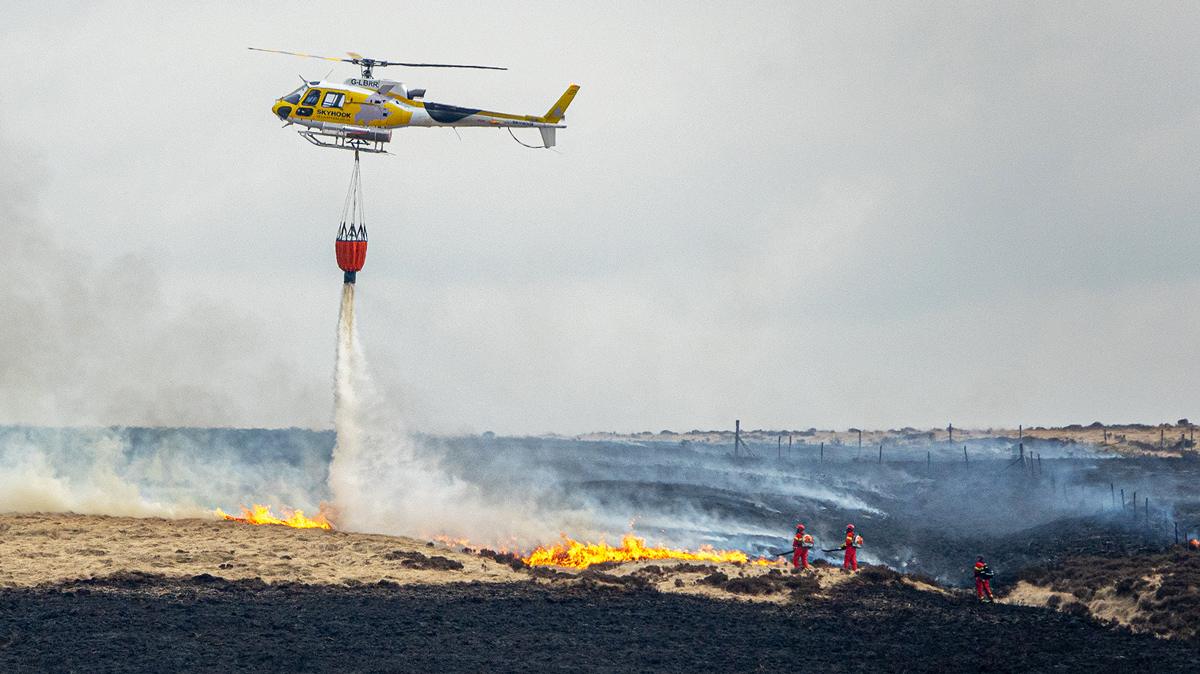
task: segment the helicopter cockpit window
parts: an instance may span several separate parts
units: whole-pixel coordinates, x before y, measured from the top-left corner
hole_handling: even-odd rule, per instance
[[[321,93],[318,89],[311,89],[305,97],[303,101],[303,105],[308,106],[312,106],[316,104],[320,97]]]
[[[321,106],[328,108],[341,108],[344,100],[344,94],[330,91],[326,93]]]
[[[306,86],[301,86],[280,99],[293,105],[298,105],[301,97],[301,93],[305,90]]]

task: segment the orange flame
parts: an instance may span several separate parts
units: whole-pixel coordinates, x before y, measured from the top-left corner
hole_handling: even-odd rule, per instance
[[[562,542],[548,547],[540,546],[522,559],[528,566],[545,566],[549,565],[585,569],[592,565],[607,562],[617,562],[666,559],[734,563],[747,563],[763,566],[776,564],[773,560],[762,558],[751,560],[745,552],[734,550],[716,550],[707,545],[696,551],[646,546],[644,539],[627,533],[622,539],[620,547],[610,546],[602,540],[598,543],[585,543],[574,540],[564,535]]]
[[[277,517],[271,511],[269,506],[254,504],[251,510],[243,506],[241,516],[230,515],[217,508],[214,514],[222,519],[256,525],[274,524],[297,528],[306,528],[333,529],[323,514],[319,514],[314,518],[307,518],[301,510],[290,511],[283,509],[286,518]]]
[[[434,540],[452,548],[456,547],[460,548],[465,547],[470,547],[471,544],[469,539],[465,538],[456,538],[445,535],[437,535],[432,537]]]

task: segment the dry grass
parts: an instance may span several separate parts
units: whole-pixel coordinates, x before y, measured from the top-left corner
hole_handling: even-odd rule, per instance
[[[294,529],[277,525],[253,526],[235,522],[195,519],[175,520],[59,514],[0,515],[0,586],[23,587],[129,572],[184,578],[205,574],[232,580],[248,579],[330,585],[369,584],[384,581],[400,584],[463,582],[506,582],[528,579],[507,565],[409,538],[309,529]]]
[[[1021,573],[1021,581],[1005,599],[1014,603],[1049,606],[1068,611],[1084,611],[1097,619],[1127,625],[1136,631],[1186,639],[1200,639],[1200,554],[1175,547],[1168,552],[1111,558],[1095,557],[1071,558],[1053,566],[1029,569]]]

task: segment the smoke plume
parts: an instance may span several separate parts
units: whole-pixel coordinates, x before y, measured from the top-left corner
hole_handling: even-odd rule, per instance
[[[491,498],[477,484],[454,477],[442,467],[439,446],[411,433],[404,425],[403,412],[386,403],[375,390],[357,334],[354,303],[355,285],[347,283],[343,287],[338,326],[334,386],[336,443],[329,469],[329,484],[334,503],[332,517],[339,526],[350,530],[395,534],[464,537],[495,543],[498,531],[508,540],[542,540],[558,531],[554,526],[565,524],[563,517],[537,519],[528,515],[535,504],[524,498]]]

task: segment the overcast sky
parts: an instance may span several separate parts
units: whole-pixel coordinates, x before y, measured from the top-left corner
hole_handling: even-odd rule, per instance
[[[332,245],[352,162],[350,153],[313,148],[270,116],[270,104],[305,79],[324,78],[333,63],[247,51],[248,45],[338,56],[348,49],[384,59],[494,64],[508,72],[391,69],[377,73],[427,88],[428,100],[541,115],[572,81],[581,85],[555,152],[527,150],[495,130],[400,129],[387,155],[362,160],[371,248],[358,285],[358,322],[373,372],[400,413],[424,430],[524,433],[732,427],[873,427],[1159,421],[1200,415],[1200,7],[1194,3],[713,3],[682,2],[423,4],[263,3],[12,3],[0,11],[0,59],[5,65],[0,114],[0,422],[329,427],[339,283]],[[332,80],[357,75],[349,64],[333,67]]]

